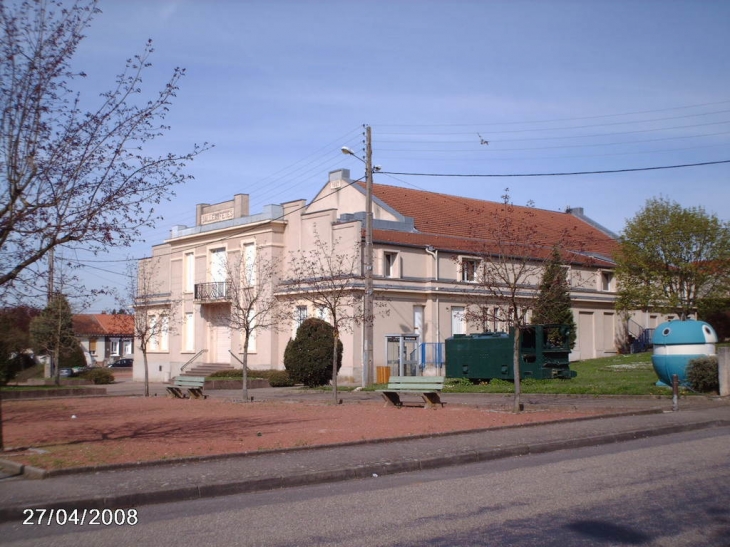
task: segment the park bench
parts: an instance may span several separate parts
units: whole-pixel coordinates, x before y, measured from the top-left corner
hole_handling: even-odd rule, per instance
[[[443,407],[439,393],[443,390],[445,378],[444,376],[390,376],[387,389],[378,390],[382,395],[386,401],[386,405],[389,404],[398,407],[404,406],[400,398],[400,394],[420,394],[425,403],[425,408],[434,408],[439,404]]]
[[[173,385],[167,387],[168,395],[174,398],[181,398],[179,399],[191,398],[196,399],[207,398],[207,395],[202,394],[205,381],[205,377],[201,376],[177,376],[174,380]],[[187,394],[183,393],[183,389],[187,389]]]

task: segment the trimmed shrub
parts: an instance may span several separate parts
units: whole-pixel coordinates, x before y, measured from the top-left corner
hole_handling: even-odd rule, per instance
[[[61,368],[87,367],[86,359],[80,344],[76,344],[73,348],[64,348],[60,353],[59,359]]]
[[[94,384],[99,385],[106,384],[110,384],[114,383],[115,379],[113,373],[109,370],[105,368],[97,367],[83,372],[78,376],[84,379],[91,380]]]
[[[234,379],[242,378],[242,369],[235,369],[231,368],[231,369],[218,370],[208,375],[207,378],[236,378]],[[252,372],[249,368],[248,373],[248,377],[251,377]]]
[[[692,389],[696,391],[705,393],[712,392],[719,392],[719,386],[718,360],[716,356],[707,356],[691,360],[688,364],[686,371],[687,379]]]
[[[291,379],[287,371],[274,370],[269,372],[268,377],[269,385],[272,387],[288,387],[296,385],[292,379]]]
[[[334,329],[330,324],[323,320],[316,318],[311,318],[304,321],[297,330],[295,339],[288,342],[284,355],[284,364],[290,378],[296,383],[301,383],[308,387],[316,387],[325,385],[332,380],[332,372],[334,337]],[[341,366],[342,362],[343,344],[338,340],[337,359],[337,371]]]
[[[242,369],[227,369],[214,372],[206,377],[213,379],[242,379]],[[272,369],[266,370],[254,370],[248,369],[247,374],[247,379],[270,379],[271,376],[285,371]]]

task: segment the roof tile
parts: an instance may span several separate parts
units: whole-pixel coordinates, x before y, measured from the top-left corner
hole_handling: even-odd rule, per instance
[[[374,237],[378,242],[411,245],[432,245],[437,248],[460,252],[483,253],[495,250],[495,242],[489,236],[497,231],[497,222],[501,215],[504,219],[505,203],[494,202],[392,186],[373,184],[373,195],[403,215],[413,218],[417,233],[413,233],[385,230],[374,230]],[[567,246],[574,254],[565,260],[577,263],[589,261],[610,265],[612,256],[617,247],[617,241],[607,233],[572,214],[528,207],[511,205],[509,214],[521,231],[523,242],[529,240],[532,255],[542,252],[535,250],[535,243],[543,245],[547,253],[554,244],[562,240],[568,242]]]

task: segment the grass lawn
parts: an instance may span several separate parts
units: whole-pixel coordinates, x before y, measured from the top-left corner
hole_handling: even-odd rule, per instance
[[[521,384],[523,393],[582,394],[605,395],[671,395],[671,389],[656,386],[657,377],[653,370],[651,362],[651,352],[636,354],[614,356],[570,363],[571,369],[577,372],[577,377],[569,380],[546,380],[524,379]],[[472,385],[469,381],[462,379],[447,379],[447,386],[443,392],[496,393],[513,393],[514,383],[501,380],[494,380],[488,384]],[[374,389],[384,389],[385,385],[374,386]],[[691,394],[689,390],[681,389],[682,393]]]
[[[652,368],[650,352],[636,354],[614,356],[570,363],[571,369],[577,372],[577,377],[569,380],[546,380],[524,379],[521,384],[523,393],[585,394],[604,395],[671,395],[671,389],[656,386],[657,377]],[[512,393],[514,389],[513,383],[501,380],[494,380],[488,384],[472,386],[461,380],[448,381],[450,385],[445,392],[456,392]]]

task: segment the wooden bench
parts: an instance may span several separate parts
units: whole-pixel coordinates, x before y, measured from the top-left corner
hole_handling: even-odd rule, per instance
[[[386,401],[386,405],[389,404],[398,407],[404,406],[400,399],[400,394],[404,393],[413,394],[420,394],[425,403],[425,408],[434,408],[439,404],[443,407],[439,393],[443,390],[445,378],[444,376],[391,376],[387,388],[388,389],[378,390]]]
[[[191,376],[177,376],[174,381],[172,386],[167,387],[168,396],[175,398],[185,399],[186,398],[201,399],[206,399],[208,396],[203,394],[203,389],[205,381],[205,377]],[[183,393],[183,389],[187,389],[187,394]]]

